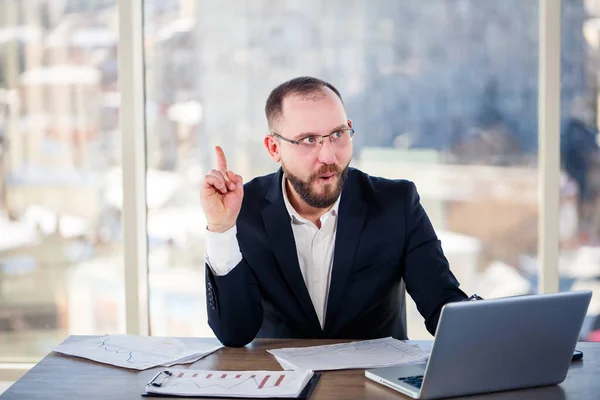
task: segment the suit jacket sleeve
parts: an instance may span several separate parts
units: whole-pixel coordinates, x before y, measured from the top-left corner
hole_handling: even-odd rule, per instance
[[[214,275],[208,264],[205,266],[206,276],[206,289],[208,321],[216,336],[225,346],[234,347],[241,347],[251,342],[256,336],[262,324],[263,316],[263,311],[259,286],[256,277],[243,258],[228,274],[221,276]]]
[[[450,270],[449,265],[432,225],[422,206],[414,183],[409,182],[405,195],[406,245],[403,262],[404,270],[404,278],[407,290],[415,302],[419,311],[424,318],[427,330],[434,336],[436,330],[439,317],[443,305],[449,302],[464,300],[468,298],[463,291],[459,289],[459,283]]]

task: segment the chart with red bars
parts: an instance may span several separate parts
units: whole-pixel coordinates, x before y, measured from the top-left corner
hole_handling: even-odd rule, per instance
[[[274,371],[273,373],[263,374],[254,374],[230,372],[224,373],[210,373],[204,374],[185,372],[178,372],[172,385],[176,384],[178,378],[180,384],[182,379],[190,380],[198,387],[203,387],[218,386],[226,388],[233,388],[244,384],[248,382],[258,390],[271,387],[279,387],[285,379],[287,373],[278,373]]]
[[[179,395],[184,396],[265,397],[296,397],[306,385],[313,375],[313,371],[206,371],[183,369],[170,369],[164,379],[159,379],[160,385],[148,385],[145,390],[149,393]]]

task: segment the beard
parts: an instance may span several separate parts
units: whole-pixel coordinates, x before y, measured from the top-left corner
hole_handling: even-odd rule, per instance
[[[301,199],[310,206],[316,208],[327,208],[333,205],[340,195],[344,186],[347,176],[349,168],[349,164],[343,169],[334,164],[322,166],[317,172],[311,175],[307,181],[303,180],[289,172],[282,162],[282,168],[284,172],[285,176]],[[336,178],[334,182],[321,185],[323,189],[320,194],[313,188],[322,175],[334,172]]]

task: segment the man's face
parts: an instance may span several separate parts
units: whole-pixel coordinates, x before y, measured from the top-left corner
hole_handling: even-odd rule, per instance
[[[328,135],[341,129],[351,127],[351,122],[347,118],[344,107],[340,99],[329,89],[323,89],[323,95],[312,99],[304,100],[296,96],[287,96],[283,102],[283,114],[274,127],[275,132],[285,138],[298,141],[309,136],[316,136],[316,141],[323,143],[310,146],[300,146],[280,140],[274,140],[271,154],[276,161],[280,161],[286,177],[295,191],[308,205],[318,208],[327,208],[335,202],[341,193],[347,173],[353,150],[352,141],[332,143],[329,138],[322,139],[320,136]]]

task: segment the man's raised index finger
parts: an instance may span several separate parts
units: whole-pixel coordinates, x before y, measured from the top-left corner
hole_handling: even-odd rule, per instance
[[[224,152],[220,146],[216,146],[215,148],[217,160],[217,169],[219,170],[223,170],[227,171],[227,165],[226,158]]]

